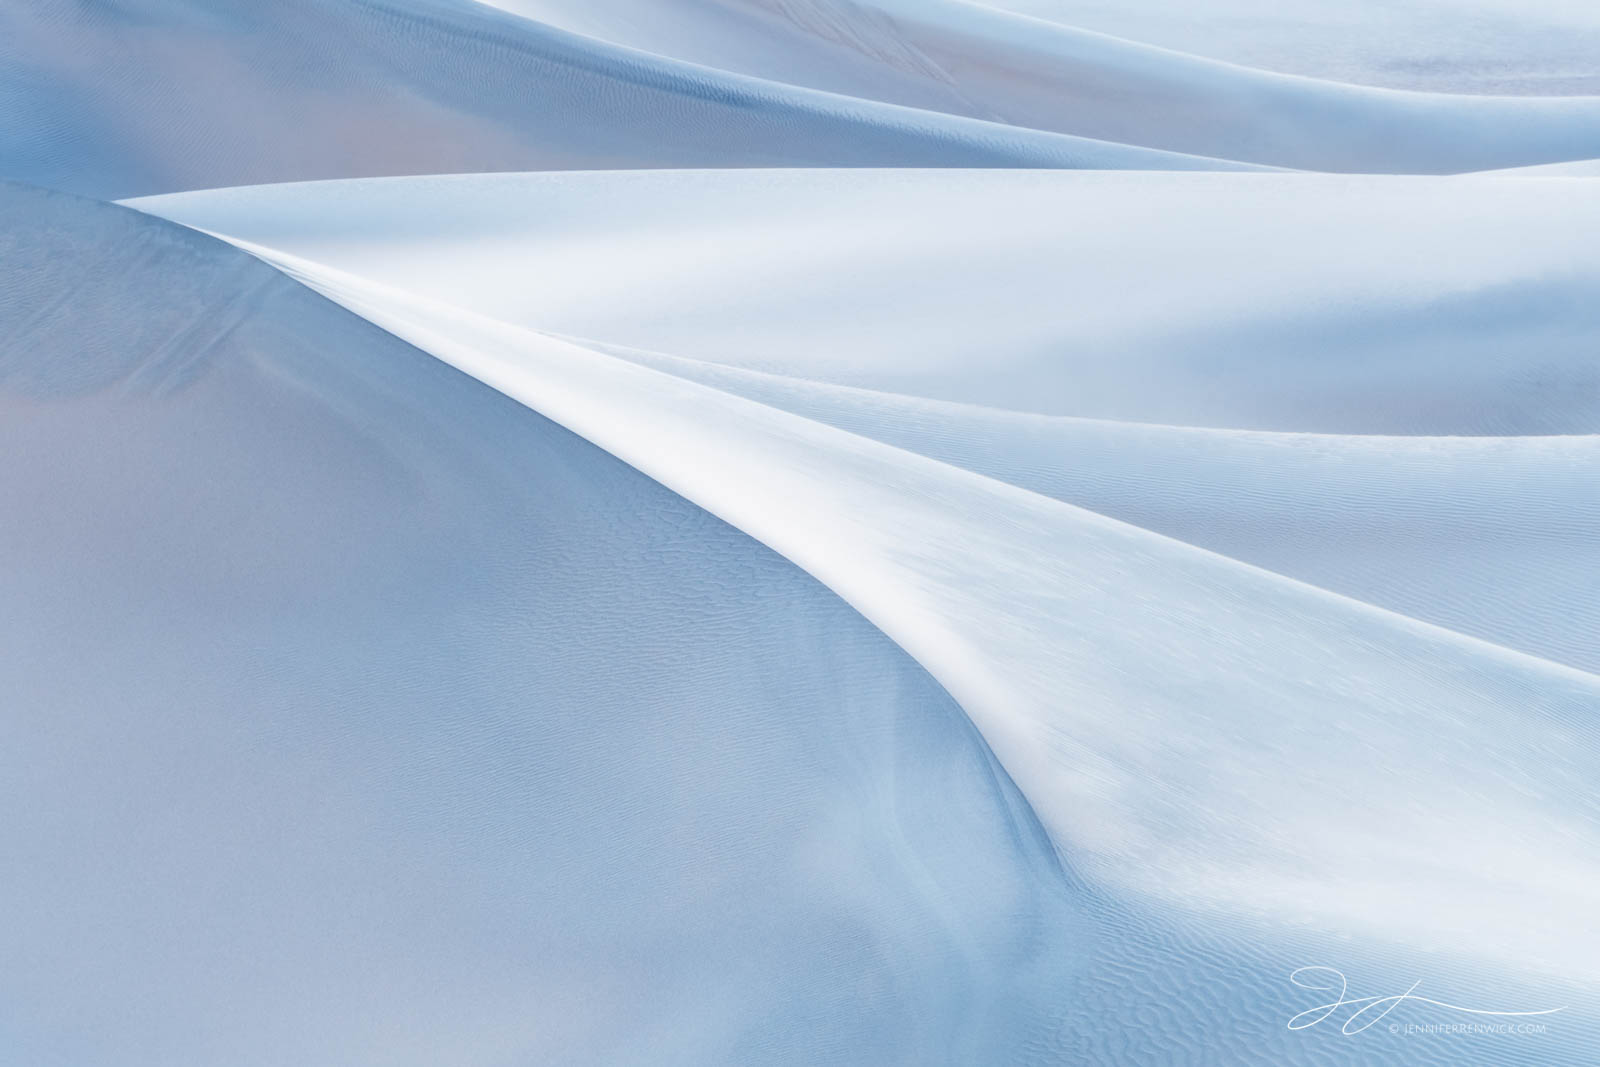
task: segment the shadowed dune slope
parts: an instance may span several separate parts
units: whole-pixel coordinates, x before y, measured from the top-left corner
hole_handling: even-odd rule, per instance
[[[1056,988],[1088,945],[1064,904],[1066,884],[1031,815],[960,711],[924,671],[825,588],[768,550],[577,437],[217,241],[128,210],[6,185],[0,205],[0,691],[6,693],[0,745],[0,895],[4,1058],[32,1064],[666,1062],[1004,1060],[1057,1025]]]
[[[1199,49],[1154,47],[1136,32],[1119,38],[1072,25],[1070,0],[1054,20],[1034,18],[967,0],[678,0],[665,6],[652,0],[487,0],[540,22],[721,69],[1026,127],[1277,166],[1342,172],[1447,173],[1590,156],[1600,149],[1600,99],[1591,80],[1577,79],[1566,97],[1463,95],[1458,93],[1404,91],[1295,76],[1203,58],[1209,39],[1251,36],[1252,26],[1270,40],[1274,23],[1289,25],[1291,38],[1325,60],[1373,61],[1395,47],[1376,26],[1413,22],[1429,25],[1429,14],[1367,10],[1361,18],[1325,2],[1320,11],[1255,10],[1236,23],[1194,35]],[[1510,40],[1505,25],[1525,22],[1501,13],[1490,50],[1500,55],[1520,47],[1562,54],[1573,65],[1583,52],[1559,36],[1560,16],[1547,19],[1544,39]],[[1208,4],[1204,13],[1168,11],[1148,23],[1163,44],[1194,21],[1227,14]],[[1321,23],[1354,20],[1356,32],[1341,39],[1323,32]],[[1413,53],[1427,54],[1426,29],[1413,33]],[[1450,21],[1434,11],[1431,24]]]
[[[1337,171],[1442,173],[1545,164],[1600,156],[1600,97],[1476,97],[1383,90],[1254,70],[953,0],[682,0],[668,8],[638,0],[505,0],[506,11],[470,0],[280,0],[269,7],[237,0],[114,0],[88,5],[19,0],[0,11],[0,176],[106,198],[255,183],[400,174],[547,169],[816,166],[1236,169],[1266,166]]]
[[[1580,933],[1596,884],[1593,709],[1600,707],[1600,677],[1372,607],[1129,525],[1005,481],[1003,468],[984,475],[681,375],[438,299],[442,291],[504,275],[519,238],[458,248],[451,270],[439,270],[443,230],[425,241],[364,248],[374,274],[410,276],[403,288],[270,246],[244,245],[307,284],[573,430],[762,541],[820,578],[915,657],[960,702],[1060,850],[1099,898],[1159,919],[1175,970],[1195,962],[1182,941],[1206,931],[1250,929],[1246,947],[1223,954],[1234,981],[1290,956],[1314,957],[1336,936],[1339,957],[1388,962],[1478,989],[1535,977],[1575,1001],[1593,947]],[[238,191],[244,217],[350,260],[364,251],[334,204],[388,187],[383,209],[452,226],[471,179],[309,185],[283,191],[277,220],[259,190]],[[1449,524],[1449,495],[1467,486],[1446,460],[1434,502],[1419,510],[1419,524]],[[1563,480],[1558,454],[1539,492],[1581,508],[1582,478]],[[642,267],[695,261],[701,230],[692,226],[675,246],[682,257],[617,259]],[[1443,851],[1414,846],[1468,824],[1472,844]],[[524,206],[572,223],[581,221],[525,185]],[[725,175],[630,175],[633,204],[651,180],[699,182]],[[1402,441],[1389,491],[1404,496],[1404,463],[1428,456]],[[1289,508],[1293,460],[1266,485]],[[195,217],[226,209],[227,194],[204,194]],[[143,205],[185,219],[184,196]],[[1514,487],[1478,497],[1478,503],[1517,502]],[[1554,555],[1552,568],[1582,567],[1581,556]],[[1207,1026],[1198,1046],[1211,1053],[1218,1030]],[[1590,1035],[1579,1023],[1567,1036],[1582,1046]],[[1180,988],[1203,1000],[1191,974]],[[585,248],[578,223],[567,247]],[[465,261],[485,251],[474,276]]]
[[[798,88],[632,50],[515,17],[466,0],[276,0],[270,6],[239,0],[122,0],[65,7],[50,0],[19,0],[0,10],[0,176],[102,198],[241,184],[375,175],[472,171],[707,166],[1235,167],[1239,166]]]

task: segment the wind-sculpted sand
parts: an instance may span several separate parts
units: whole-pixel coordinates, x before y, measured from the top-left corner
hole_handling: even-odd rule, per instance
[[[1406,12],[1217,0],[1212,24],[1161,0],[1110,7],[1085,0],[285,0],[130,0],[77,6],[25,0],[0,15],[0,461],[0,1062],[39,1064],[1591,1064],[1600,1053],[1600,793],[1600,177],[1600,105],[1569,54],[1590,24],[1557,3],[1527,14],[1434,0]],[[1401,35],[1360,50],[1357,25]],[[1466,26],[1521,27],[1485,45]]]

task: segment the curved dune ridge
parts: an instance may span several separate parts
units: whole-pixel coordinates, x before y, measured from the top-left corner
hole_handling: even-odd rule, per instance
[[[332,177],[461,171],[703,166],[1238,167],[1242,166],[827,93],[716,70],[579,36],[463,0],[285,0],[270,7],[213,0],[172,0],[154,17],[139,3],[89,5],[66,12],[46,0],[29,0],[0,14],[0,59],[16,73],[1,110],[7,177],[90,195],[120,197],[201,187]],[[1497,165],[1550,162],[1517,156]]]
[[[1560,841],[1586,832],[1600,677],[1421,625],[1150,534],[1033,493],[631,362],[439,301],[419,285],[401,290],[285,251],[249,244],[250,249],[375,322],[532,406],[766,543],[823,580],[924,664],[966,709],[1065,855],[1101,882],[1158,899],[1180,886],[1185,906],[1272,919],[1289,927],[1334,925],[1439,951],[1471,951],[1504,966],[1534,965],[1577,978],[1595,949],[1575,936],[1596,881],[1576,856],[1553,862]],[[1475,846],[1457,854],[1411,859],[1413,843],[1465,821],[1474,826]],[[414,214],[441,221],[427,200],[439,182],[415,183]],[[404,241],[385,242],[383,263],[405,272]],[[319,189],[300,189],[293,202],[310,207]],[[155,204],[177,215],[186,197]],[[289,224],[315,244],[300,214]],[[1441,745],[1454,753],[1448,765],[1432,758]],[[258,200],[249,216],[271,217]]]
[[[91,195],[124,197],[180,189],[302,179],[461,171],[686,166],[942,166],[1222,168],[1265,165],[1322,170],[1439,173],[1523,166],[1600,157],[1600,96],[1504,97],[1398,92],[1256,71],[953,0],[677,0],[612,0],[599,6],[552,0],[504,0],[514,14],[471,0],[286,0],[270,7],[219,0],[129,0],[64,9],[45,0],[25,0],[0,14],[0,57],[9,73],[2,139],[9,177]]]
[[[1025,806],[953,703],[914,662],[823,587],[773,553],[584,441],[220,243],[127,210],[6,185],[0,208],[6,269],[0,286],[3,338],[4,685],[9,709],[0,760],[7,810],[3,882],[7,1057],[28,1063],[478,1062],[792,1059],[808,1051],[915,1063],[958,1049],[1005,1050],[1051,1022],[1043,996],[1074,964],[1075,908]],[[806,1025],[827,1017],[825,1045]]]
[[[759,172],[473,175],[200,192],[145,205],[194,225],[317,260],[534,329],[833,383],[1053,415],[1298,432],[1499,436],[1600,433],[1600,304],[1592,298],[1600,284],[1600,203],[1591,182],[1279,175],[764,170]]]
[[[1588,186],[1331,178],[1218,179],[1205,176],[805,171],[455,177],[222,190],[138,202],[143,208],[626,357],[1182,539],[1378,605],[1588,671],[1600,670],[1600,467],[1600,365],[1599,255],[1579,219],[1600,214]],[[1270,234],[1276,258],[1257,256],[1250,234]],[[1513,228],[1524,240],[1509,248],[1497,238]]]
[[[1335,5],[1319,0],[1139,0],[971,0],[979,5],[1262,69],[1381,87],[1468,93],[1594,95],[1600,88],[1592,57],[1600,46],[1600,10],[1582,2],[1507,0],[1414,0],[1398,5],[1383,0],[1346,0]]]
[[[0,1063],[65,1064],[1590,1064],[1600,1057],[1600,792],[1600,97],[1582,52],[1595,18],[1563,0],[1378,3],[976,0],[23,0],[0,9],[0,534]]]
[[[1594,673],[1600,673],[1600,557],[1600,437],[1593,435],[1502,437],[1414,437],[1264,433],[1031,415],[837,386],[625,349],[610,352],[1115,518],[1404,614]]]
[[[676,377],[286,256],[279,264],[359,310],[387,334],[218,244],[131,211],[8,186],[6,260],[52,267],[6,273],[6,449],[7,560],[8,689],[40,714],[14,719],[7,774],[18,808],[49,815],[7,825],[20,922],[7,927],[12,999],[31,1021],[7,1035],[38,1062],[360,1059],[381,1048],[414,1063],[450,1058],[781,1060],[828,1052],[866,1062],[1182,1059],[1216,1063],[1304,1053],[1288,970],[1333,952],[1374,982],[1427,967],[1442,995],[1580,1000],[1586,946],[1570,937],[1594,880],[1577,857],[1553,867],[1539,837],[1584,814],[1584,721],[1600,687],[1589,677],[1404,623],[1019,490]],[[1444,871],[1404,860],[1411,842],[1469,804],[1491,836]],[[1327,721],[1260,706],[1335,662],[1364,680]],[[722,512],[825,581],[931,669],[946,691],[828,590],[688,500]],[[89,985],[56,948],[88,923],[114,946]],[[1348,752],[1371,742],[1405,768],[1413,821],[1390,827],[1397,780]],[[405,344],[405,337],[581,432],[606,453]],[[1541,767],[1541,802],[1507,773],[1563,738],[1563,763]],[[1437,744],[1474,751],[1483,768],[1427,771]],[[1592,1031],[1576,1027],[1513,1063],[1586,1048]],[[65,1012],[111,1020],[107,1045],[67,1024]],[[1502,939],[1461,936],[1488,910],[1508,926]],[[1367,1063],[1367,1048],[1328,1041],[1320,1060]],[[1240,699],[1245,727],[1192,718]],[[1284,883],[1329,874],[1341,900]],[[1363,935],[1355,963],[1332,930]]]
[[[1600,138],[1600,95],[1559,98],[1501,97],[1394,91],[1255,70],[960,0],[688,0],[667,10],[649,0],[616,0],[598,5],[579,0],[486,0],[494,6],[600,39],[776,80],[1028,127],[1255,163],[1316,170],[1433,173],[1487,169],[1504,157],[1548,154],[1569,160]]]

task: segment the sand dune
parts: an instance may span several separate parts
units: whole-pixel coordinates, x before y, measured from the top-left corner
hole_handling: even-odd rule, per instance
[[[0,802],[0,1062],[35,1065],[1056,1064],[1590,1065],[1600,1049],[1600,802],[1600,177],[1595,13],[1568,0],[1352,0],[273,0],[18,0],[0,7]]]
[[[126,0],[65,11],[36,0],[0,13],[0,55],[8,72],[1,176],[102,197],[301,179],[467,171],[673,167],[830,166],[1228,169],[1253,165],[1344,171],[1440,173],[1544,164],[1600,156],[1600,97],[1483,97],[1397,92],[1259,71],[951,0],[681,2],[667,10],[632,0],[579,5],[557,0],[507,2],[521,16],[468,0],[285,0],[270,9],[197,0]]]
[[[402,289],[276,249],[246,246],[355,311],[556,420],[782,553],[834,589],[925,666],[964,707],[1066,858],[1094,884],[1130,895],[1177,927],[1203,920],[1266,923],[1258,944],[1293,952],[1300,931],[1338,929],[1367,941],[1374,955],[1415,950],[1465,958],[1454,980],[1528,966],[1577,979],[1591,950],[1572,934],[1594,883],[1576,854],[1557,861],[1558,841],[1587,832],[1587,718],[1600,700],[1600,678],[1359,604],[1046,497],[618,357],[441,302],[422,287]],[[1475,827],[1473,848],[1413,862],[1411,843],[1466,820]],[[439,182],[410,183],[416,215],[440,219],[427,205]],[[1441,746],[1454,754],[1448,766],[1431,762]],[[179,217],[185,197],[159,204]],[[387,249],[388,264],[405,258],[397,242]]]
[[[1596,619],[1600,507],[1600,436],[1440,437],[1276,433],[1181,427],[1035,415],[863,390],[585,342],[592,347],[1052,497],[1381,607],[1593,673],[1600,673],[1600,620]]]
[[[258,5],[172,0],[156,13],[137,1],[61,10],[42,0],[27,0],[0,13],[0,60],[11,74],[0,123],[0,176],[99,197],[119,197],[213,186],[385,174],[623,167],[827,165],[831,166],[1238,167],[1131,146],[1114,145],[784,85],[627,49],[513,17],[467,0],[282,0],[267,10]],[[1549,161],[1515,158],[1500,165]]]
[[[760,545],[586,442],[224,245],[124,209],[5,186],[3,257],[49,268],[6,271],[0,289],[0,531],[5,743],[0,748],[5,873],[0,876],[7,1057],[30,1063],[194,1063],[796,1060],[827,1046],[855,1061],[924,1062],[950,1053],[1002,1059],[1052,1025],[1077,940],[1059,868],[1016,792],[949,697],[908,657],[825,588]]]
[[[145,205],[200,227],[286,250],[539,330],[844,385],[1041,413],[1183,425],[1336,433],[1504,435],[1599,432],[1600,254],[1590,234],[1600,227],[1600,200],[1585,181],[1097,173],[761,171],[467,176],[199,193]]]
[[[1398,173],[1445,173],[1583,156],[1600,143],[1600,85],[1579,81],[1577,95],[1558,97],[1468,95],[1392,90],[1245,67],[1150,44],[1137,35],[1117,37],[1071,24],[1072,4],[1046,0],[1062,9],[1049,21],[962,0],[688,0],[667,10],[647,0],[493,0],[494,6],[635,48],[777,80],[1035,128],[1216,157],[1313,170]],[[1229,30],[1212,28],[1219,14],[1208,8],[1204,21],[1187,12],[1161,11],[1163,30],[1192,25],[1202,50]],[[1290,38],[1304,45],[1353,13],[1326,9]],[[1449,18],[1412,13],[1414,39],[1432,40]],[[1293,10],[1264,12],[1257,6],[1240,20],[1246,28],[1293,20]],[[1583,53],[1566,32],[1548,31],[1580,71]],[[1364,27],[1379,19],[1406,24],[1407,12],[1372,11],[1370,5]],[[1137,5],[1099,20],[1138,26]],[[1590,18],[1589,38],[1600,39],[1600,25]]]
[[[974,0],[982,5],[1266,70],[1373,86],[1464,93],[1594,95],[1600,88],[1592,57],[1600,46],[1600,13],[1589,4],[1564,0],[1413,0],[1401,6],[1380,0],[1208,0],[1202,5],[1185,0]]]

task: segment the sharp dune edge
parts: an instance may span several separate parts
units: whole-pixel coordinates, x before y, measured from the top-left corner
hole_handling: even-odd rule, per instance
[[[1036,823],[954,704],[915,664],[828,591],[765,549],[592,446],[222,245],[122,209],[6,187],[6,253],[53,264],[44,278],[6,273],[6,392],[4,498],[8,810],[4,891],[8,1056],[31,1063],[577,1061],[797,1059],[815,1053],[910,1062],[1049,1039],[1055,1005],[1037,999],[1078,965],[1075,915]],[[143,320],[153,329],[106,345],[119,323]],[[71,299],[25,318],[40,292]],[[690,1009],[723,1003],[716,1021]],[[830,1019],[820,1043],[807,1020]]]
[[[1593,28],[1582,11],[1435,0],[1408,9],[1216,0],[1209,22],[1164,0],[494,0],[134,0],[70,6],[27,0],[1,11],[0,364],[0,846],[0,1063],[1589,1064],[1600,1052],[1594,916],[1600,897],[1600,406],[1599,99],[1574,52]],[[1356,27],[1389,26],[1393,40],[1360,46]]]
[[[1227,884],[1279,890],[1290,874],[1227,872],[1215,843],[1252,825],[1268,840],[1301,842],[1285,859],[1310,877],[1289,896],[1306,902],[1317,883],[1357,887],[1348,855],[1317,841],[1356,836],[1328,822],[1331,808],[1361,824],[1419,803],[1438,804],[1440,822],[1457,817],[1456,768],[1436,780],[1414,771],[1409,802],[1372,794],[1378,783],[1351,782],[1348,744],[1421,760],[1431,744],[1459,742],[1416,727],[1426,707],[1439,709],[1433,731],[1458,723],[1481,738],[1523,735],[1522,714],[1563,731],[1600,697],[1600,677],[1461,642],[1462,667],[1446,668],[1452,654],[1437,646],[1406,655],[1403,633],[1424,634],[1404,620],[1351,610],[1256,574],[1030,494],[849,435],[548,337],[521,330],[275,250],[246,246],[366,317],[532,406],[754,535],[820,577],[926,664],[966,707],[1063,847],[1083,849],[1092,864],[1099,838],[1123,861],[1167,879],[1182,871],[1186,894],[1206,893],[1199,869]],[[1361,697],[1336,685],[1324,710],[1306,706],[1283,715],[1273,674],[1305,672],[1309,663],[1360,665]],[[1137,648],[1169,646],[1184,664],[1185,693],[1147,692],[1131,676]],[[1462,710],[1483,683],[1522,702],[1516,728]],[[1190,763],[1277,780],[1278,788],[1264,797],[1258,781],[1184,781]],[[1521,670],[1545,677],[1551,702],[1543,713],[1526,704],[1540,684],[1513,679]],[[1196,703],[1252,723],[1248,730],[1197,719]],[[1431,697],[1416,690],[1441,671],[1462,685]],[[1270,771],[1233,746],[1279,753],[1282,770]],[[1387,917],[1420,934],[1426,916],[1385,910]],[[1395,824],[1396,853],[1426,826]],[[1273,634],[1268,646],[1240,648],[1239,632]],[[1396,910],[1421,887],[1411,879],[1386,902]],[[1202,820],[1205,832],[1160,826],[1165,819]],[[1061,771],[1095,766],[1091,784]],[[1371,811],[1352,806],[1350,794],[1371,796]],[[1575,769],[1572,800],[1581,795],[1586,772]],[[1521,931],[1511,943],[1525,956],[1530,935]],[[1196,702],[1195,685],[1223,687]],[[1572,943],[1566,921],[1551,945]],[[1464,871],[1446,875],[1458,896]],[[1166,789],[1185,794],[1183,802],[1158,797]],[[1508,797],[1486,808],[1508,814]],[[1344,802],[1317,797],[1319,784]],[[1253,817],[1227,806],[1249,802]],[[1337,633],[1351,648],[1328,647]],[[1183,855],[1203,840],[1203,854]]]
[[[138,202],[143,208],[318,261],[625,356],[1130,521],[1334,590],[1591,672],[1599,669],[1600,496],[1595,451],[1600,420],[1600,316],[1585,295],[1600,283],[1600,257],[1573,218],[1600,212],[1586,186],[1526,187],[1498,179],[1448,186],[1408,179],[1293,178],[1294,196],[1200,176],[810,171],[752,178],[736,172],[458,177],[228,190]],[[1270,263],[1238,253],[1251,228],[1283,245]],[[927,395],[1027,404],[1032,410],[953,408]],[[1493,240],[1511,224],[1545,238],[1507,251]],[[1394,383],[1432,381],[1443,363],[1452,371],[1421,403]],[[1129,228],[1161,214],[1147,250],[1130,247]],[[1233,427],[1256,420],[1277,433],[1148,424],[1155,419]],[[1397,239],[1429,254],[1378,258]],[[883,254],[899,240],[919,249],[904,259]],[[1433,263],[1448,241],[1453,249],[1448,273]],[[1397,345],[1374,329],[1379,320],[1404,337]],[[829,380],[914,392],[865,392]],[[918,228],[927,216],[952,220],[936,231]]]
[[[46,0],[25,0],[2,15],[7,62],[16,71],[5,108],[8,176],[92,195],[123,197],[182,188],[399,173],[599,167],[808,165],[1225,168],[1260,164],[1341,171],[1450,172],[1552,163],[1600,156],[1600,97],[1473,97],[1380,90],[1259,72],[949,0],[870,4],[825,0],[769,5],[687,2],[673,6],[674,22],[738,17],[727,47],[744,56],[796,43],[812,56],[798,85],[649,52],[652,39],[631,34],[620,44],[561,28],[591,28],[597,17],[562,3],[551,22],[521,17],[469,0],[286,0],[270,10],[218,0],[171,0],[155,18],[130,2],[60,10]],[[894,51],[865,57],[876,78],[861,86],[849,73],[862,65],[861,42],[837,29],[874,26],[923,59],[909,64]],[[613,3],[613,19],[626,18],[627,4]]]
[[[1317,170],[1433,173],[1487,169],[1504,156],[1555,153],[1567,159],[1600,136],[1600,96],[1539,99],[1394,91],[1254,70],[959,0],[695,0],[675,6],[670,22],[647,0],[593,6],[568,0],[493,0],[493,5],[603,39],[652,48],[665,37],[674,54],[688,54],[705,64],[857,95],[868,92],[922,107],[1033,128],[1256,163]],[[863,86],[856,71],[863,53],[878,80]],[[796,55],[797,39],[810,54]]]

